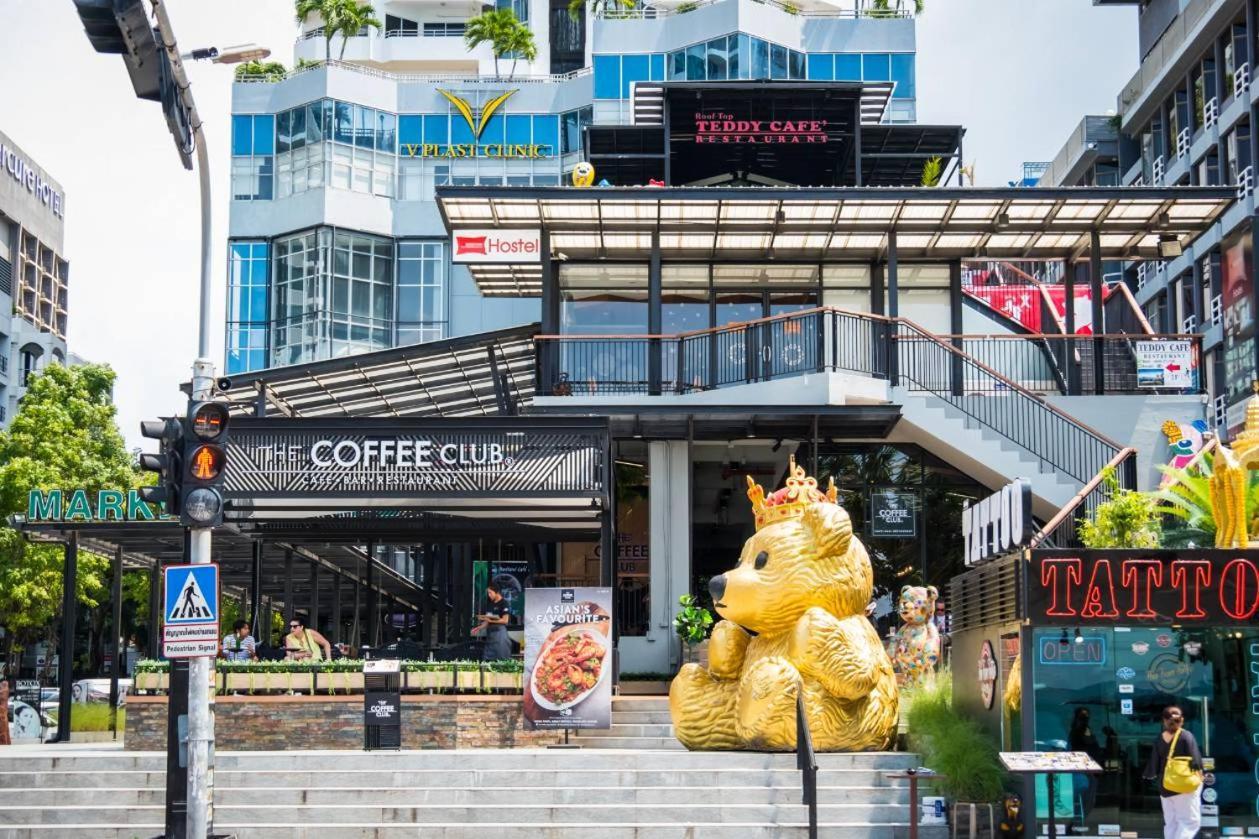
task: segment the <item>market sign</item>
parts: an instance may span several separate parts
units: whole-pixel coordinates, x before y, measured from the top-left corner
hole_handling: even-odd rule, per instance
[[[1034,625],[1074,625],[1133,623],[1220,625],[1252,624],[1259,613],[1259,550],[1142,551],[1138,550],[1032,551],[1027,580],[1027,616]]]
[[[533,729],[552,729],[609,728],[611,723],[612,645],[612,589],[601,588],[530,588],[525,590],[525,655],[524,716]]]
[[[1137,371],[1137,383],[1139,388],[1191,389],[1195,387],[1197,372],[1192,343],[1186,340],[1134,341],[1134,349]]]
[[[92,492],[82,489],[69,490],[53,489],[48,491],[34,490],[29,491],[26,517],[28,522],[117,521],[152,521],[167,518],[161,510],[151,506],[141,498],[138,490],[103,490]]]
[[[1023,479],[1017,479],[997,492],[971,505],[967,503],[962,510],[962,529],[965,565],[973,565],[990,557],[1004,555],[1015,549],[1026,545],[1032,534],[1031,485]]]
[[[871,491],[869,527],[871,536],[887,538],[913,538],[917,533],[917,493],[910,491],[904,491],[891,488],[878,488]]]
[[[452,235],[453,244],[452,263],[535,263],[541,261],[541,232],[537,228],[528,230],[473,229],[456,231]]]
[[[450,422],[275,420],[252,421],[237,419],[229,443],[224,487],[228,499],[341,498],[377,505],[392,499],[422,496],[497,498],[546,495],[595,495],[602,492],[605,436],[595,428],[531,426],[522,419],[518,431],[506,431],[501,423],[492,430],[477,430],[472,420],[465,420],[461,431],[452,431]]]

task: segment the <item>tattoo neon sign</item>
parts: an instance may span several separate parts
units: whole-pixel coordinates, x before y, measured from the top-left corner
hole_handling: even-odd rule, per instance
[[[1224,625],[1249,621],[1259,613],[1259,551],[1161,551],[1152,553],[1141,551],[1033,551],[1028,579],[1028,616],[1034,624],[1086,623],[1096,621],[1155,622],[1194,622]]]

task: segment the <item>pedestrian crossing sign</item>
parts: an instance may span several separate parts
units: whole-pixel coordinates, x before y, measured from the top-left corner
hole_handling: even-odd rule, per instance
[[[219,595],[218,566],[214,564],[168,566],[164,568],[165,580],[165,623],[169,626],[204,624],[218,625],[219,621]]]

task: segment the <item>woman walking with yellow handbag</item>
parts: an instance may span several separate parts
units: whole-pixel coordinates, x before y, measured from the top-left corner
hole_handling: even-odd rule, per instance
[[[1160,781],[1162,806],[1165,822],[1164,839],[1194,839],[1200,827],[1200,789],[1203,783],[1202,756],[1193,734],[1184,729],[1183,711],[1177,706],[1169,706],[1163,710],[1163,730],[1155,741],[1153,750],[1145,771],[1145,778]]]

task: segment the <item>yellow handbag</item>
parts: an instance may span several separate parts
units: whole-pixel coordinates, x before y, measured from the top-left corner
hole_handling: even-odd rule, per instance
[[[1187,756],[1179,757],[1174,756],[1181,730],[1178,729],[1170,744],[1168,760],[1165,767],[1163,779],[1163,786],[1167,789],[1179,794],[1196,792],[1203,783],[1202,774],[1191,766],[1192,758]]]

